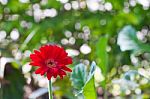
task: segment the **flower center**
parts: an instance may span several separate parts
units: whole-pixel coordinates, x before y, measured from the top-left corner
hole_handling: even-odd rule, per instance
[[[53,61],[55,60],[50,60],[50,59],[46,61],[46,65],[51,68],[52,67],[56,66],[55,62]]]

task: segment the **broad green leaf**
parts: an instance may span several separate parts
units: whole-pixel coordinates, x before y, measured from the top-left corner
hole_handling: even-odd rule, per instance
[[[94,75],[93,77],[96,66],[95,62],[92,62],[90,69],[90,71],[88,75],[88,77],[86,83],[83,88],[83,92],[85,99],[96,99],[97,95],[96,97],[96,90],[95,92],[96,88],[95,90],[94,79]]]
[[[117,43],[120,47],[121,51],[125,51],[130,50],[134,52],[134,53],[143,52],[150,52],[150,45],[142,43],[143,42],[139,41],[136,35],[136,31],[132,26],[128,25],[129,26],[126,26],[120,31],[118,36]]]
[[[84,64],[78,64],[78,66],[77,64],[73,70],[71,77],[73,87],[78,90],[79,90],[83,87],[86,82],[87,77],[86,68]]]
[[[96,99],[97,95],[96,97],[96,92],[94,91],[96,91],[94,83],[94,77],[92,77],[86,84],[83,88],[83,94],[85,99]]]
[[[88,74],[87,76],[87,70],[85,65],[83,64],[76,65],[73,70],[71,77],[73,87],[78,91],[78,94],[77,95],[81,93],[83,93],[85,99],[96,99],[96,94],[94,82],[94,73],[96,66],[95,62],[92,62],[89,73]]]
[[[106,49],[107,48],[108,36],[104,36],[100,38],[96,46],[96,51],[99,63],[98,62],[98,66],[102,69],[103,74],[106,76],[108,71],[108,55]]]

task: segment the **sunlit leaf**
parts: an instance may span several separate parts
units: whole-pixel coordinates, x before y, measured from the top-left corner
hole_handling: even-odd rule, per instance
[[[96,91],[94,83],[94,75],[93,77],[96,66],[95,62],[94,61],[91,65],[90,71],[87,79],[86,83],[83,88],[83,92],[85,99],[96,99],[97,95],[96,97]]]
[[[96,46],[97,55],[99,63],[98,66],[102,69],[103,75],[104,73],[105,77],[108,71],[108,55],[106,49],[107,48],[108,36],[104,36],[100,38]]]
[[[94,73],[96,66],[95,62],[94,61],[91,65],[90,70],[87,76],[87,70],[85,65],[83,64],[76,65],[73,70],[73,72],[71,76],[72,83],[74,88],[77,89],[79,93],[77,94],[82,93],[83,93],[85,99],[89,99],[93,98],[91,99],[96,99],[96,94],[94,82]]]
[[[136,35],[136,31],[132,26],[128,25],[129,26],[126,26],[120,31],[118,36],[117,43],[120,47],[121,51],[125,51],[130,50],[134,52],[134,53],[143,52],[150,52],[150,45],[142,43],[143,42],[139,41]]]

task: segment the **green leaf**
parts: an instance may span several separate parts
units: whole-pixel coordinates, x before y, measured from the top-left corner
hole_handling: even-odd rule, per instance
[[[103,74],[106,76],[109,68],[108,67],[108,55],[106,49],[107,48],[108,36],[104,36],[100,38],[96,46],[96,52],[97,50],[96,54],[97,52],[98,62],[99,62],[98,65],[101,69]]]
[[[95,62],[92,62],[90,70],[86,83],[83,88],[83,92],[85,99],[96,99],[97,98],[96,94],[96,90],[95,92],[96,88],[95,90],[94,79],[94,75],[93,77],[96,66]]]
[[[72,84],[75,89],[79,90],[83,87],[86,82],[87,76],[86,69],[85,65],[81,63],[81,64],[76,65],[75,68],[74,68],[71,76]]]
[[[78,92],[77,96],[78,95],[81,93],[83,93],[85,99],[96,99],[96,94],[94,82],[94,73],[96,66],[95,62],[92,62],[89,73],[88,74],[87,76],[87,70],[85,65],[83,64],[76,65],[73,70],[71,77],[73,87],[78,91]]]
[[[143,42],[139,41],[136,35],[136,31],[132,26],[128,25],[129,26],[126,26],[120,31],[118,36],[117,43],[120,47],[121,51],[126,51],[130,50],[134,52],[132,53],[138,53],[141,52],[139,53],[146,52],[150,52],[150,45],[142,43]]]

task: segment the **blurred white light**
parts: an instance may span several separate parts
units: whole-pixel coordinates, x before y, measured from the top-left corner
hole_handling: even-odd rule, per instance
[[[144,78],[141,80],[140,79],[140,84],[144,85],[148,83],[148,79]]]
[[[48,0],[41,0],[40,4],[41,2],[41,5],[46,5],[48,2]]]
[[[70,3],[66,3],[64,6],[65,10],[71,10],[71,4]]]
[[[132,7],[136,6],[136,0],[130,0],[129,3]]]
[[[81,53],[85,54],[89,54],[91,51],[91,49],[87,44],[83,44],[80,48]]]
[[[30,63],[26,63],[26,64],[22,66],[22,72],[25,74],[29,72],[31,69],[33,67],[28,64]]]
[[[67,45],[69,41],[65,38],[64,37],[61,41],[61,42],[63,45]]]
[[[66,3],[70,0],[57,0],[60,1],[62,3]]]
[[[142,68],[139,68],[138,71],[138,73],[146,78],[150,79],[150,75],[149,71]]]
[[[105,11],[105,8],[103,4],[100,4],[99,7],[99,11]]]
[[[138,65],[138,63],[139,59],[134,55],[131,55],[130,57],[131,61],[134,65]]]
[[[99,2],[96,0],[87,0],[87,7],[92,11],[97,11],[99,8]]]
[[[76,40],[74,37],[70,37],[72,38],[69,38],[69,44],[74,45]]]
[[[67,49],[66,51],[68,54],[68,56],[73,56],[71,57],[75,56],[78,56],[79,55],[79,51],[74,49]]]
[[[11,39],[15,41],[16,40],[19,38],[19,33],[18,29],[13,29],[10,34]]]
[[[6,35],[6,31],[2,30],[1,32],[0,30],[0,41],[4,39],[5,39],[7,34]]]
[[[90,30],[88,26],[84,26],[82,30],[84,31],[82,32],[89,32]]]
[[[99,83],[105,79],[102,73],[100,68],[96,66],[96,67],[94,75],[95,81]]]
[[[73,35],[72,34],[71,32],[67,30],[66,32],[65,30],[65,35],[68,39],[69,38]]]
[[[83,33],[79,33],[78,36],[78,38],[83,39],[84,38],[84,34]]]
[[[144,27],[146,28],[142,28],[141,33],[142,31],[143,35],[147,36],[145,35],[147,35],[149,30],[147,29],[149,28]]]
[[[15,53],[15,58],[16,60],[20,60],[22,58],[22,54],[21,51],[17,51],[16,55]]]
[[[140,93],[141,95],[141,89],[137,88],[135,89],[135,93],[139,95]]]
[[[131,91],[127,89],[125,92],[126,95],[128,95],[132,92]]]
[[[37,23],[38,22],[40,21],[42,16],[43,16],[43,14],[41,9],[38,9],[34,10],[34,19]]]
[[[30,16],[34,15],[33,14],[32,10],[30,9],[25,12],[25,13]]]
[[[122,69],[123,69],[124,72],[129,71],[129,69],[130,69],[128,65],[123,65]]]
[[[22,3],[29,3],[29,0],[18,0]]]
[[[36,9],[40,9],[40,5],[36,3],[36,4],[33,5],[33,9],[36,10]]]
[[[31,53],[31,51],[30,50],[26,50],[24,53],[25,58],[26,57],[29,57]]]
[[[131,10],[127,7],[126,7],[122,10],[126,13],[129,13],[130,11]]]
[[[133,81],[127,80],[123,78],[119,79],[116,79],[112,80],[112,83],[117,84],[119,84],[121,88],[123,88],[127,90],[128,89],[133,90],[139,86],[139,84]]]
[[[82,9],[86,8],[86,2],[84,1],[80,1],[80,6]]]
[[[145,10],[148,10],[149,8],[149,6],[143,6],[144,11]]]
[[[56,9],[52,8],[53,9],[48,9],[44,10],[44,16],[47,17],[54,17],[58,14],[57,13]]]
[[[78,1],[72,1],[72,8],[75,10],[79,9],[79,5]]]
[[[120,86],[117,84],[113,84],[113,88],[112,93],[115,97],[116,96],[120,94]]]
[[[124,6],[127,8],[129,8],[129,3],[128,2],[124,2]]]
[[[83,60],[83,65],[84,63],[87,67],[90,63],[89,60]]]
[[[104,4],[105,9],[109,11],[113,10],[112,9],[112,4],[108,2]]]
[[[6,5],[8,2],[8,0],[0,0],[0,2],[4,5]]]
[[[107,46],[106,51],[109,52],[111,51],[111,46]]]
[[[150,5],[150,0],[137,0],[138,2],[139,3],[143,5],[143,7],[149,7]]]
[[[76,30],[80,30],[81,29],[81,25],[78,21],[76,24],[75,22],[75,28]]]

